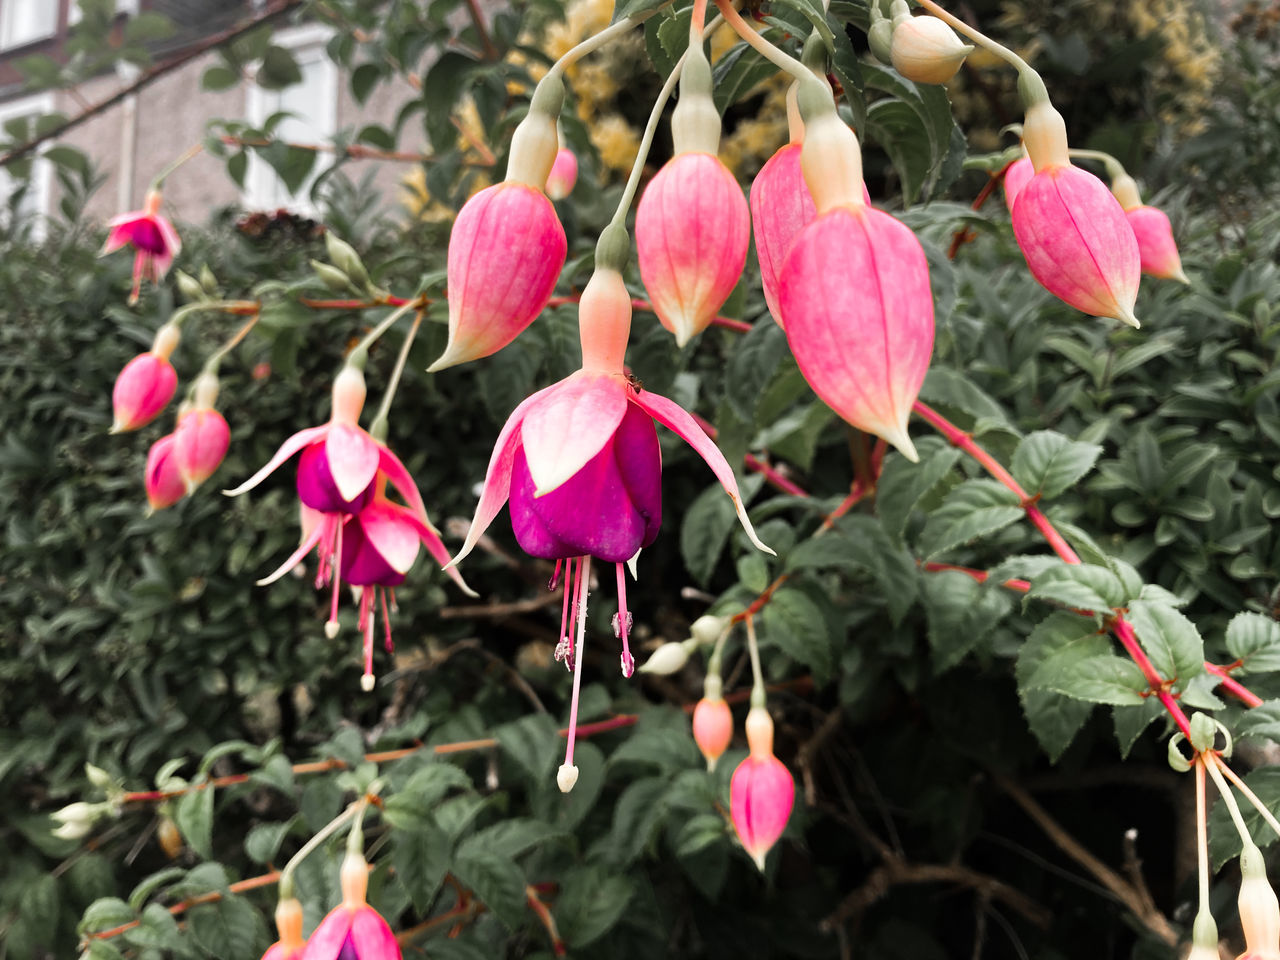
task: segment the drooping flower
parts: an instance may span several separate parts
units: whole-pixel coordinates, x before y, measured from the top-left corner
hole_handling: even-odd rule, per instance
[[[1028,109],[1023,127],[1024,144],[1037,172],[1017,193],[1010,213],[1015,237],[1037,282],[1070,306],[1096,316],[1114,318],[1136,327],[1140,325],[1134,313],[1140,278],[1140,258],[1137,241],[1120,204],[1098,177],[1070,164],[1063,120],[1047,101]]]
[[[264,954],[261,960],[300,960],[307,943],[302,934],[303,928],[303,909],[297,898],[289,897],[279,900],[275,913],[275,920],[279,938]]]
[[[477,509],[465,542],[453,563],[466,557],[509,499],[513,529],[521,547],[534,556],[557,560],[557,577],[563,563],[565,589],[560,640],[555,656],[575,672],[567,759],[558,776],[562,791],[571,789],[577,773],[572,761],[587,587],[592,557],[615,565],[619,605],[613,628],[621,643],[622,672],[629,677],[635,668],[628,639],[632,618],[626,607],[624,565],[656,537],[661,519],[661,456],[653,421],[658,421],[685,439],[707,462],[734,503],[740,521],[752,541],[764,551],[747,518],[731,467],[693,418],[673,401],[641,389],[623,372],[622,363],[630,322],[631,300],[619,272],[598,265],[579,302],[584,369],[532,395],[518,406],[502,428],[489,464]]]
[[[517,337],[547,304],[567,255],[567,239],[550,200],[539,187],[510,180],[484,189],[468,200],[456,219],[449,241],[447,265],[447,290],[449,309],[449,338],[445,352],[427,369],[432,372],[495,353]]]
[[[348,364],[334,381],[331,420],[325,425],[301,430],[286,440],[268,463],[244,483],[226,494],[234,496],[252,489],[294,455],[300,453],[296,483],[301,506],[302,539],[296,550],[272,573],[258,582],[264,586],[276,581],[318,547],[317,589],[332,584],[333,592],[326,632],[331,638],[338,632],[337,609],[342,581],[362,587],[359,625],[364,639],[365,671],[361,681],[366,690],[372,689],[372,644],[375,596],[381,599],[387,648],[391,649],[386,589],[399,585],[415,560],[419,542],[443,565],[450,559],[437,530],[431,525],[421,496],[409,472],[396,455],[357,425],[365,396],[364,376],[357,367]],[[407,507],[393,503],[385,496],[388,483],[406,500]],[[452,566],[446,571],[466,593],[475,595]]]
[[[1112,178],[1111,191],[1123,209],[1138,245],[1142,273],[1159,278],[1176,280],[1183,283],[1190,283],[1181,266],[1179,253],[1168,216],[1157,208],[1142,203],[1137,183],[1126,173],[1120,172]]]
[[[178,470],[173,454],[175,434],[168,434],[153,443],[148,453],[144,474],[144,485],[149,504],[152,510],[164,509],[179,501],[186,493],[186,486]]]
[[[230,432],[225,418],[213,407],[218,391],[217,376],[207,370],[198,377],[193,390],[194,399],[190,409],[179,418],[170,455],[188,495],[214,473],[224,458],[229,446]]]
[[[368,867],[363,855],[347,852],[339,872],[343,900],[318,925],[308,941],[302,954],[302,960],[400,960],[402,955],[398,942],[384,918],[367,903]]]
[[[695,707],[692,719],[692,728],[695,741],[707,764],[708,771],[714,771],[720,758],[728,747],[732,739],[733,731],[733,717],[727,702],[721,697],[704,696]]]
[[[575,186],[578,172],[578,160],[573,151],[565,147],[561,147],[557,152],[555,159],[545,185],[545,191],[549,198],[556,201],[564,199],[569,196]]]
[[[974,46],[961,42],[950,27],[936,17],[928,15],[914,16],[908,14],[895,18],[891,42],[891,58],[894,68],[907,79],[917,83],[944,84],[954,77]]]
[[[176,390],[177,376],[168,358],[177,344],[179,335],[177,327],[170,323],[162,326],[156,335],[151,350],[135,357],[122,370],[113,386],[113,425],[110,432],[115,433],[135,430],[153,420],[169,402]]]
[[[794,803],[794,783],[789,770],[773,755],[773,724],[766,708],[757,705],[749,710],[745,725],[750,752],[734,772],[730,786],[730,815],[740,842],[762,872],[766,855],[784,831]]]
[[[143,278],[157,284],[165,275],[181,248],[180,238],[169,220],[159,213],[162,195],[158,189],[152,189],[147,193],[142,210],[122,214],[108,222],[109,233],[101,254],[108,254],[127,245],[132,245],[136,251],[129,304],[135,304],[138,299]]]
[[[1004,173],[1003,182],[1004,195],[1007,209],[1012,210],[1017,196],[1034,175],[1034,166],[1028,157],[1024,156],[1009,164]]]
[[[1237,906],[1247,950],[1237,960],[1280,960],[1280,903],[1266,876],[1265,863],[1261,851],[1252,843],[1247,843],[1241,853],[1240,864],[1242,877]]]

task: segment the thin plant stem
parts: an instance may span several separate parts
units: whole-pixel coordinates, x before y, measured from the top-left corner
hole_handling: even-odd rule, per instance
[[[1125,175],[1125,169],[1118,159],[1111,155],[1102,151],[1078,148],[1069,148],[1069,156],[1074,159],[1091,159],[1102,163],[1106,169],[1108,176],[1114,180],[1116,177]]]
[[[766,692],[763,677],[753,616],[746,616],[745,621],[748,649],[753,676],[753,683],[750,701],[752,707],[764,706],[766,701]]]
[[[956,30],[973,40],[977,44],[1012,65],[1020,74],[1034,71],[1026,61],[1011,50],[988,37],[973,27],[949,13],[932,0],[917,0],[923,7]]]
[[[1238,804],[1229,786],[1224,779],[1216,763],[1211,763],[1206,759],[1202,764],[1213,778],[1221,796],[1227,804],[1228,811],[1245,847],[1253,843],[1252,839],[1245,824]]]
[[[1205,775],[1205,759],[1203,754],[1197,758],[1195,765],[1196,786],[1197,848],[1199,892],[1199,911],[1210,912],[1210,890],[1208,860],[1206,788]]]
[[[257,323],[260,317],[260,312],[254,312],[250,317],[228,340],[206,360],[203,369],[208,372],[216,373],[222,359],[244,339]]]
[[[716,0],[717,7],[724,18],[743,40],[765,58],[802,84],[815,82],[819,82],[813,73],[799,60],[791,56],[767,40],[753,29],[741,16],[728,0]]]
[[[728,637],[732,631],[734,623],[731,619],[721,631],[715,643],[711,654],[708,660],[708,673],[714,673],[719,674],[721,669],[723,649]]]
[[[410,310],[421,309],[422,303],[418,297],[397,308],[368,333],[351,353],[352,358],[366,354],[369,348],[397,321]]]
[[[180,167],[204,151],[203,143],[197,143],[192,146],[155,176],[151,182],[151,189],[158,190],[166,178]]]
[[[385,432],[391,406],[412,345],[424,317],[424,309],[420,307],[416,310],[414,322],[406,335],[396,362],[391,374],[379,408],[370,429],[371,435],[378,436],[379,430]]]
[[[548,70],[546,77],[561,76],[566,69],[579,59],[589,54],[646,21],[669,3],[672,0],[667,1],[632,17],[625,18],[611,25],[593,36],[582,41],[563,54]]]
[[[180,327],[187,317],[201,312],[212,311],[219,311],[240,315],[256,313],[260,309],[260,305],[257,301],[239,300],[219,300],[217,301],[200,301],[187,304],[179,308],[171,315],[169,322]]]
[[[351,805],[311,838],[297,851],[280,872],[279,883],[282,899],[292,896],[292,877],[298,865],[328,839],[342,828],[356,815],[358,805],[364,801],[358,801]]]
[[[1268,808],[1220,756],[1214,753],[1213,758],[1216,765],[1221,771],[1242,793],[1258,811],[1271,828],[1280,836],[1280,823]]]

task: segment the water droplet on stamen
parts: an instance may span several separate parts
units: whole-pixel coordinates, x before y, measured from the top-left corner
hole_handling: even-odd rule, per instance
[[[629,635],[632,629],[634,620],[632,613],[628,611],[626,615],[625,629],[623,626],[621,616],[615,613],[611,622],[613,631],[615,638],[619,638],[623,637],[624,633]]]

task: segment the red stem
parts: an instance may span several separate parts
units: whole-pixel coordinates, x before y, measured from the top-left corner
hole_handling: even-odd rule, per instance
[[[384,306],[405,306],[411,300],[388,294],[385,298],[374,300],[346,299],[323,299],[301,298],[299,302],[303,305],[313,309],[343,309],[350,310],[367,309]]]
[[[769,465],[748,452],[744,458],[744,463],[748,470],[760,473],[768,483],[783,492],[799,497],[808,498],[810,494],[795,483],[782,475]],[[692,413],[693,417],[710,439],[715,440],[718,432],[710,422],[696,413]]]
[[[1262,705],[1264,701],[1238,681],[1231,677],[1227,668],[1207,662],[1205,666],[1206,671],[1218,677],[1221,681],[1220,686],[1251,708]]]

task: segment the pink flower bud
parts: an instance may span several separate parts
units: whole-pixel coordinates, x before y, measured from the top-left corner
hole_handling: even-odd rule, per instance
[[[734,772],[730,787],[730,813],[737,835],[744,848],[763,872],[766,855],[784,831],[794,803],[794,783],[788,770],[772,753],[772,722],[765,707],[753,707],[749,712],[746,724],[751,753]]]
[[[917,16],[895,17],[891,43],[891,58],[894,68],[907,79],[917,83],[944,84],[953,78],[968,55],[975,48],[962,42],[942,20],[929,15]]]
[[[728,747],[733,735],[733,719],[729,706],[723,698],[712,699],[704,696],[695,707],[692,720],[693,735],[700,751],[706,760],[709,771],[714,771],[719,759]]]
[[[653,178],[639,201],[635,224],[635,238],[641,276],[662,326],[674,333],[680,347],[710,324],[740,278],[751,236],[748,205],[735,178],[717,157],[707,153],[688,152],[672,157]]]
[[[1141,272],[1158,278],[1178,280],[1183,283],[1190,283],[1181,266],[1179,253],[1173,235],[1169,217],[1157,208],[1147,205],[1140,205],[1124,210],[1136,238],[1140,256]]]
[[[272,945],[263,956],[262,960],[298,960],[302,955],[306,942],[302,935],[303,927],[303,909],[297,898],[289,897],[279,900],[275,913],[275,920],[279,936],[277,942]]]
[[[578,159],[571,149],[561,147],[558,151],[546,181],[545,192],[553,200],[562,200],[569,196],[575,186],[578,172]]]
[[[1280,957],[1280,903],[1266,876],[1262,853],[1254,844],[1248,843],[1243,849],[1240,860],[1242,879],[1237,905],[1246,948],[1241,960],[1275,960]]]
[[[360,960],[400,960],[402,955],[397,940],[385,920],[366,901],[368,866],[362,855],[347,853],[340,870],[340,884],[344,898],[316,927],[302,954],[303,960]]]
[[[836,206],[802,230],[782,271],[779,299],[790,346],[803,375],[818,396],[854,427],[882,436],[912,460],[917,459],[906,425],[929,364],[934,336],[933,304],[926,256],[917,238],[905,225],[873,207]]]
[[[151,447],[148,453],[144,475],[144,484],[149,504],[153,510],[164,509],[179,501],[186,494],[186,488],[178,469],[173,453],[175,434],[169,434],[156,441]]]
[[[216,410],[206,407],[192,410],[180,422],[174,434],[174,445],[172,455],[186,492],[190,493],[217,470],[227,451],[229,444],[229,427],[223,416]]]
[[[467,201],[456,220],[448,243],[447,288],[449,307],[449,339],[445,352],[428,369],[434,372],[456,364],[491,355],[507,345],[529,325],[546,304],[554,288],[567,253],[567,239],[551,203],[541,191],[521,182],[507,181],[484,189]]]
[[[1004,195],[1007,208],[1012,211],[1016,197],[1021,190],[1034,175],[1034,167],[1031,160],[1025,156],[1010,164],[1006,169],[1003,180]]]
[[[1119,202],[1097,177],[1069,164],[1050,163],[1043,166],[1016,195],[1011,215],[1015,236],[1033,275],[1042,286],[1072,307],[1096,316],[1116,318],[1137,328],[1139,324],[1133,312],[1140,279],[1140,258],[1137,241]]]
[[[119,373],[113,389],[113,425],[110,432],[114,434],[138,429],[153,420],[166,406],[176,390],[177,375],[168,359],[151,351],[134,357]]]

